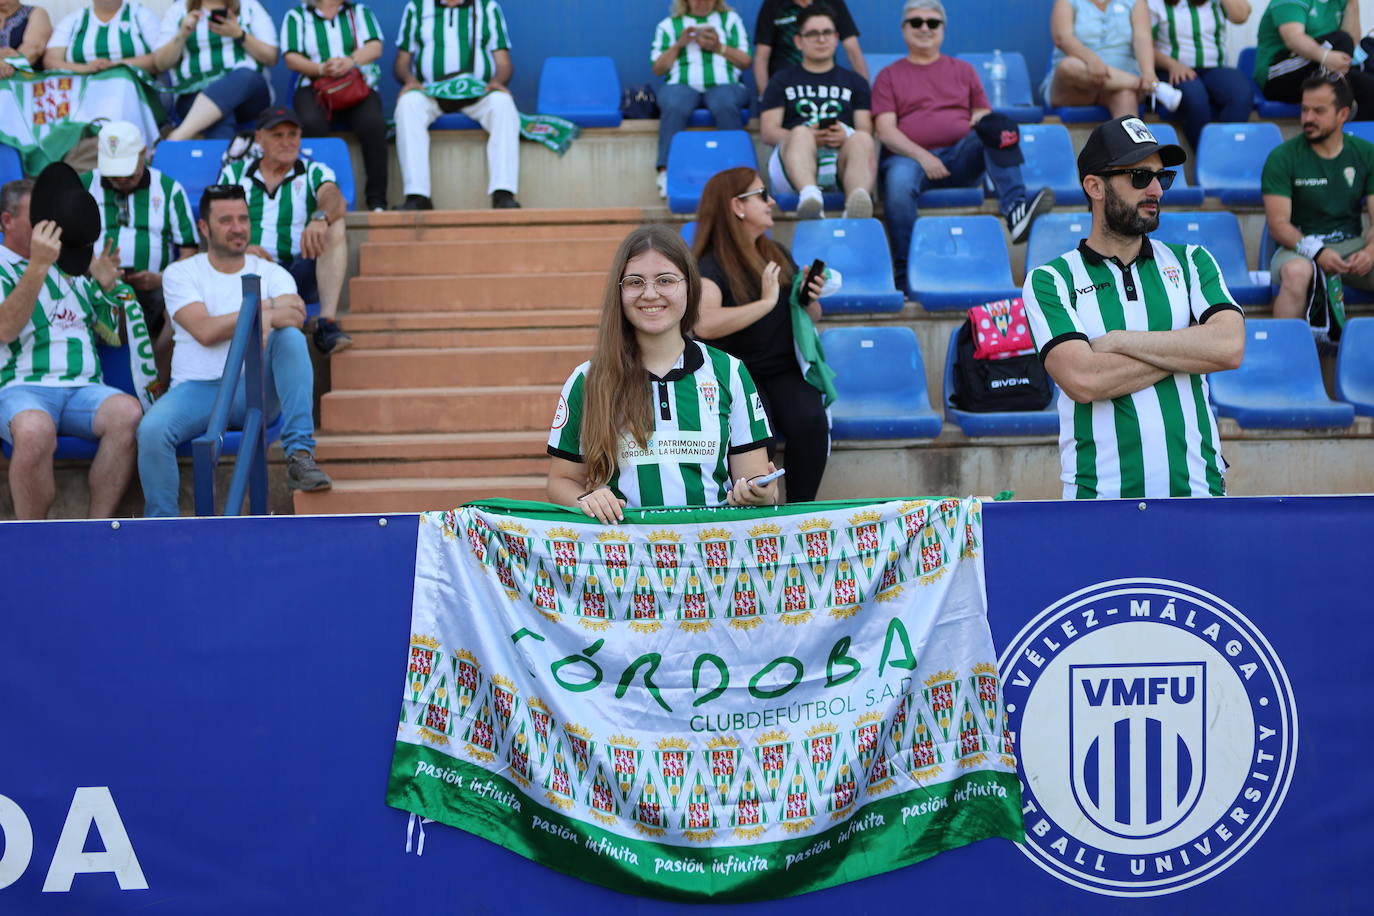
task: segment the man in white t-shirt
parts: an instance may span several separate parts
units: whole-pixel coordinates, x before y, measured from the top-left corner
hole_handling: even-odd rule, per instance
[[[314,462],[313,373],[302,327],[305,319],[304,304],[289,273],[273,262],[246,253],[251,231],[248,205],[242,186],[210,186],[202,196],[198,226],[209,251],[170,265],[163,275],[164,298],[174,329],[171,390],[152,405],[139,427],[139,473],[145,496],[145,517],[178,516],[179,474],[175,451],[179,444],[205,431],[215,402],[242,301],[242,277],[249,274],[259,275],[266,362],[266,410],[269,421],[279,412],[283,417],[282,442],[287,457],[289,489],[328,490],[332,481]],[[242,378],[230,414],[230,423],[241,422],[247,407]]]

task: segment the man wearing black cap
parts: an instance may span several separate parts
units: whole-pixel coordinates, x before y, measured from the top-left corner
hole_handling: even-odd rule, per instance
[[[337,324],[337,311],[347,267],[347,249],[345,219],[347,206],[338,187],[335,174],[328,166],[301,157],[301,131],[299,117],[291,108],[275,107],[264,110],[258,117],[255,138],[262,151],[261,158],[234,161],[223,167],[217,183],[242,185],[248,201],[252,225],[251,254],[276,262],[290,270],[305,301],[319,301],[320,315],[312,332],[317,349],[326,356],[345,350],[353,341]]]
[[[117,343],[118,311],[135,293],[120,281],[118,254],[112,251],[93,259],[93,243],[100,233],[99,212],[74,171],[62,162],[49,166],[38,180],[24,179],[10,182],[0,189],[0,223],[5,233],[0,252],[0,436],[13,447],[8,476],[17,519],[46,519],[56,493],[52,462],[58,434],[100,441],[89,474],[89,517],[112,517],[133,473],[135,454],[135,431],[143,412],[137,399],[103,383],[96,335]]]
[[[1092,230],[1077,248],[1030,272],[1022,291],[1031,330],[1047,371],[1059,385],[1060,449],[1065,498],[1134,498],[1224,494],[1224,464],[1204,374],[1239,367],[1244,349],[1243,318],[1212,256],[1201,246],[1167,244],[1147,237],[1159,225],[1160,201],[1186,156],[1179,146],[1160,144],[1139,117],[1125,116],[1097,126],[1078,157],[1079,175],[1092,212]]]

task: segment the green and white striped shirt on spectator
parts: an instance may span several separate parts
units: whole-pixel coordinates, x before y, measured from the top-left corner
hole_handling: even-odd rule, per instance
[[[723,53],[704,52],[696,42],[688,41],[664,77],[668,85],[686,85],[700,92],[716,86],[733,84],[739,81],[740,71],[730,63]],[[704,18],[688,15],[665,18],[657,25],[650,55],[651,63],[672,46],[686,28],[713,27],[718,34],[722,45],[749,53],[749,39],[739,14],[732,10],[723,12],[713,12]]]
[[[111,233],[115,234],[122,267],[138,271],[162,272],[167,265],[178,259],[180,247],[197,247],[198,243],[190,202],[182,186],[175,179],[148,166],[144,183],[128,195],[122,195],[112,188],[101,185],[102,174],[97,170],[81,174],[81,180],[99,204],[102,224],[101,248]]]
[[[265,68],[248,53],[240,42],[209,32],[209,15],[203,15],[191,35],[187,38],[183,54],[169,73],[173,94],[182,95],[199,91],[231,70],[243,68],[261,71]],[[273,47],[277,47],[277,31],[269,14],[258,0],[241,0],[237,21],[252,36]],[[157,44],[161,46],[174,39],[187,12],[185,0],[174,0],[164,15]]]
[[[314,7],[302,6],[289,10],[282,21],[280,48],[283,53],[298,53],[317,63],[333,58],[347,57],[368,41],[384,39],[376,17],[366,5],[343,2],[333,19],[325,19]],[[358,67],[370,88],[377,88],[380,72],[380,66],[375,62]],[[310,76],[300,75],[299,85],[304,86],[311,84]]]
[[[1199,6],[1184,0],[1171,7],[1162,0],[1148,0],[1155,46],[1159,51],[1191,68],[1211,68],[1225,65],[1226,32],[1227,22],[1225,12],[1217,0]]]
[[[115,299],[90,278],[68,276],[53,266],[45,278],[29,321],[14,340],[0,348],[0,387],[10,384],[31,384],[58,387],[76,387],[102,381],[101,367],[95,349],[94,326],[98,322],[109,328],[116,327],[114,313]],[[17,285],[29,262],[5,246],[0,246],[0,299],[9,296]]]
[[[216,183],[241,185],[246,192],[252,226],[250,244],[260,246],[272,254],[279,263],[288,264],[299,256],[301,235],[311,215],[318,207],[318,191],[327,182],[337,183],[335,173],[326,165],[306,159],[299,159],[274,192],[269,194],[258,173],[260,160],[230,162],[222,170]]]
[[[476,0],[457,7],[448,7],[435,0],[409,0],[403,12],[397,43],[398,50],[412,53],[414,72],[422,83],[431,83],[459,75],[469,75],[486,82],[495,76],[495,51],[510,49],[511,45],[505,17],[499,4],[493,0]]]
[[[88,63],[100,59],[117,61],[151,53],[158,44],[160,26],[158,16],[136,0],[125,0],[114,17],[107,23],[101,22],[90,7],[71,12],[59,22],[48,43],[48,48],[65,48],[67,59],[74,63]]]

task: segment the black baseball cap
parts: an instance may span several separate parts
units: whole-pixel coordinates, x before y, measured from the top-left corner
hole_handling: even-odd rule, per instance
[[[1186,154],[1180,146],[1173,144],[1161,144],[1143,121],[1137,116],[1127,115],[1102,123],[1092,131],[1077,159],[1080,181],[1089,174],[1099,173],[1114,168],[1134,165],[1154,153],[1159,153],[1165,167],[1178,166],[1186,160]]]
[[[292,109],[278,106],[269,108],[260,113],[256,122],[256,129],[269,129],[283,123],[292,123],[299,127],[302,123],[299,117]]]

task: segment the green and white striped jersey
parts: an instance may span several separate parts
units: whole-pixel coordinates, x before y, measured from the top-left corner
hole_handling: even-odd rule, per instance
[[[1065,498],[1125,498],[1224,495],[1223,464],[1215,419],[1209,405],[1207,380],[1201,375],[1176,373],[1138,392],[1110,400],[1079,404],[1059,392],[1061,474]],[[1184,329],[1226,309],[1240,310],[1228,290],[1214,258],[1201,246],[1167,244],[1147,238],[1136,261],[1124,267],[1115,259],[1105,259],[1082,242],[1079,247],[1030,272],[1022,294],[1034,340],[1043,359],[1054,346],[1069,340],[1090,340],[1113,330],[1158,331]]]
[[[631,506],[712,506],[725,504],[731,483],[727,456],[767,446],[772,437],[765,411],[752,379],[739,359],[696,341],[689,341],[677,366],[660,379],[650,375],[648,383],[654,407],[655,427],[646,448],[641,449],[628,435],[623,441],[617,470],[608,485]],[[564,384],[550,432],[547,453],[571,461],[582,463],[581,429],[586,379],[591,362],[583,362]]]
[[[102,381],[101,368],[95,348],[94,325],[98,321],[108,327],[116,327],[113,311],[118,300],[103,291],[95,281],[85,277],[70,277],[53,266],[48,272],[30,318],[16,339],[0,347],[0,388],[10,384],[31,384],[58,387],[75,387]],[[0,299],[9,296],[17,285],[29,262],[5,246],[0,246]]]
[[[99,59],[122,60],[150,53],[156,48],[160,27],[159,17],[136,0],[126,0],[108,23],[102,23],[89,6],[68,14],[58,23],[48,43],[49,48],[58,47],[67,48],[67,58],[74,63],[86,63]]]
[[[667,84],[674,85],[686,85],[698,91],[738,82],[740,71],[721,53],[703,51],[695,41],[688,41],[664,77]],[[743,23],[737,12],[731,11],[714,12],[703,18],[689,15],[664,18],[656,27],[650,57],[651,61],[655,60],[672,46],[686,28],[710,26],[716,30],[723,45],[749,52],[749,40]]]
[[[1226,30],[1227,24],[1225,13],[1218,0],[1199,6],[1184,0],[1171,7],[1162,0],[1148,0],[1155,46],[1161,52],[1189,67],[1196,68],[1211,68],[1225,65]]]
[[[279,46],[283,53],[292,52],[298,53],[317,63],[333,58],[347,57],[360,46],[371,40],[383,41],[382,32],[375,16],[366,5],[344,2],[333,19],[326,19],[313,7],[300,6],[287,12],[283,20]],[[376,88],[380,74],[380,66],[374,62],[359,67],[369,87]],[[299,85],[309,85],[312,81],[309,76],[300,75]]]
[[[103,182],[99,170],[81,174],[81,180],[100,207],[102,226],[101,247],[111,234],[115,234],[122,267],[140,271],[151,270],[159,273],[179,257],[178,247],[197,247],[198,241],[189,200],[182,186],[174,179],[158,170],[147,166],[143,182],[132,193],[125,195]]]
[[[325,164],[299,158],[273,193],[269,193],[259,174],[260,159],[232,161],[222,169],[217,181],[221,184],[237,184],[243,186],[247,197],[252,225],[250,244],[259,245],[273,254],[279,263],[289,263],[299,256],[301,235],[313,211],[318,208],[318,191],[326,182],[336,182],[335,173]]]
[[[409,0],[404,9],[397,41],[397,49],[412,54],[415,73],[421,82],[429,83],[460,75],[469,75],[487,82],[495,75],[494,51],[509,50],[511,46],[506,21],[500,5],[494,0],[474,0],[455,7],[446,6],[437,0]]]
[[[209,15],[202,15],[194,31],[187,39],[182,56],[169,73],[173,93],[180,95],[198,91],[231,70],[243,68],[261,71],[265,68],[245,50],[242,43],[209,32]],[[248,33],[272,47],[277,47],[277,31],[270,16],[258,0],[241,0],[237,20]],[[163,16],[157,44],[162,45],[174,39],[187,12],[185,0],[174,0]]]

